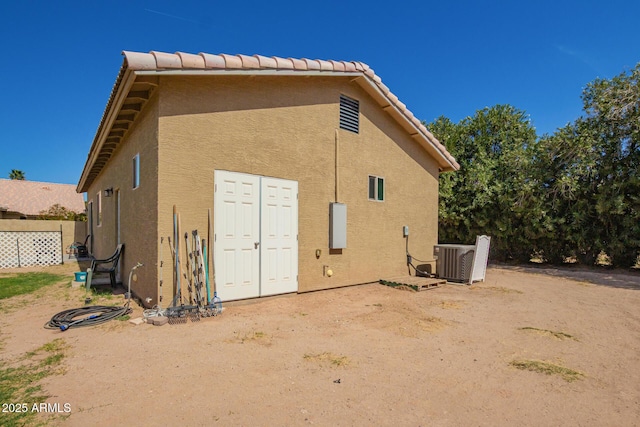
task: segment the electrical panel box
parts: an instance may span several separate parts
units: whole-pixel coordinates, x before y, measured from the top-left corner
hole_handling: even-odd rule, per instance
[[[329,245],[330,249],[342,249],[347,247],[347,205],[340,203],[330,203],[330,212],[329,219],[330,217],[329,234]]]

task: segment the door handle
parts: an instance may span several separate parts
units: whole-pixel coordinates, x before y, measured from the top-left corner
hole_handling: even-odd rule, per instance
[[[254,242],[254,248],[257,249],[260,243],[261,242]]]

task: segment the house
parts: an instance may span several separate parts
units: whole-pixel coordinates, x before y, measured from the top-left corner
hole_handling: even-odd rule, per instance
[[[146,304],[168,306],[172,296],[172,253],[167,239],[173,234],[173,205],[180,214],[182,234],[197,229],[204,238],[208,227],[208,210],[212,210],[214,267],[217,290],[223,301],[292,292],[303,292],[371,282],[387,276],[407,274],[405,225],[410,233],[412,254],[431,260],[438,230],[438,174],[459,169],[459,164],[367,65],[360,62],[330,61],[274,57],[125,51],[123,62],[92,145],[76,191],[88,193],[91,234],[95,236],[93,252],[98,257],[111,255],[119,241],[125,244],[123,271],[128,272],[138,261],[143,263],[131,288]]]
[[[65,184],[20,180],[0,179],[0,219],[36,219],[42,211],[46,211],[54,205],[58,205],[76,213],[81,213],[85,211],[85,205],[83,195],[76,192],[76,186],[69,184]]]

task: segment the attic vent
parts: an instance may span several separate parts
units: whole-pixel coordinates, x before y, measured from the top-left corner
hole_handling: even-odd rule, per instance
[[[340,128],[356,133],[360,132],[359,131],[359,101],[355,100],[343,95],[340,95]]]

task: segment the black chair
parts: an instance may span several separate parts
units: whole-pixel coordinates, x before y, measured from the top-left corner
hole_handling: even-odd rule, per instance
[[[124,251],[124,244],[119,244],[116,249],[113,255],[106,259],[93,259],[90,267],[93,275],[104,273],[109,273],[110,276],[111,286],[115,288],[116,286],[116,275],[117,267],[123,251]],[[100,265],[106,265],[103,267]]]
[[[91,235],[90,234],[86,236],[84,243],[76,242],[70,246],[73,249],[75,249],[77,257],[78,258],[87,258],[89,255],[87,247],[87,243]]]

